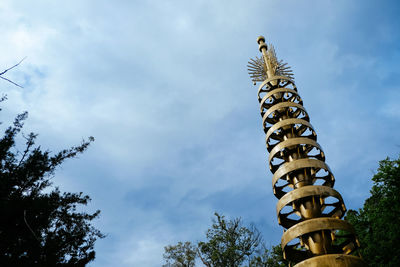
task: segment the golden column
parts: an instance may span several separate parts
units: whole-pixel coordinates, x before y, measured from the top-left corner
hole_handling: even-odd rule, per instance
[[[248,66],[249,73],[254,83],[261,82],[258,92],[263,128],[266,135],[266,144],[269,155],[269,167],[273,174],[272,183],[274,195],[279,199],[277,206],[277,215],[279,224],[285,228],[281,241],[284,257],[297,267],[310,266],[367,266],[357,254],[359,244],[352,226],[347,222],[341,219],[344,215],[346,210],[342,197],[333,187],[335,179],[325,160],[325,155],[317,141],[317,137],[293,80],[293,73],[286,64],[278,60],[271,44],[269,49],[264,37],[260,36],[257,40],[262,57],[251,59]]]

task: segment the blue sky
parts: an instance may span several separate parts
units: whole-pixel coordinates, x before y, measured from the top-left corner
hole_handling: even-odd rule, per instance
[[[336,177],[336,189],[342,194],[348,208],[359,208],[369,193],[371,178],[379,161],[387,156],[397,157],[400,145],[400,87],[399,83],[400,41],[400,7],[396,1],[224,1],[167,1],[21,1],[3,0],[0,6],[1,62],[3,69],[27,55],[25,62],[6,76],[23,85],[22,89],[3,82],[0,89],[10,98],[3,106],[2,116],[3,126],[22,110],[30,111],[24,132],[39,132],[38,144],[53,151],[77,144],[85,137],[92,135],[97,139],[86,153],[65,163],[52,181],[66,191],[83,191],[93,198],[88,210],[102,209],[101,218],[94,224],[109,236],[96,244],[97,258],[89,266],[161,266],[164,245],[187,240],[202,240],[215,210],[231,218],[241,216],[246,223],[253,223],[263,232],[267,244],[278,245],[283,229],[277,225],[275,210],[277,199],[272,195],[271,176],[267,166],[267,156],[256,94],[258,89],[252,85],[246,70],[247,59],[259,55],[256,39],[260,34],[274,44],[278,57],[289,63],[294,71],[296,83],[326,156],[326,160]]]

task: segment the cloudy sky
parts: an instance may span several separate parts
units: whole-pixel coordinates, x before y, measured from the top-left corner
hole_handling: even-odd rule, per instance
[[[88,210],[102,209],[101,217],[95,223],[108,237],[96,243],[97,258],[89,266],[161,266],[163,246],[181,241],[202,239],[215,210],[231,218],[241,216],[246,224],[254,223],[263,233],[268,246],[278,244],[283,230],[277,223],[275,212],[276,198],[272,195],[271,175],[267,167],[267,156],[256,94],[258,89],[252,85],[246,70],[247,60],[259,54],[256,39],[261,34],[275,46],[278,57],[289,63],[294,70],[296,83],[331,168],[337,180],[335,187],[342,194],[348,208],[358,209],[369,194],[371,179],[379,161],[387,156],[397,157],[400,147],[400,44],[400,8],[397,1],[305,1],[173,0],[57,1],[1,0],[0,8],[1,56],[1,70],[28,56],[22,65],[6,76],[23,85],[23,89],[1,82],[1,92],[9,96],[0,115],[4,125],[23,110],[30,111],[24,132],[39,132],[38,143],[54,152],[76,144],[92,134],[96,140],[85,154],[67,162],[57,172],[54,183],[66,191],[84,192],[93,198]]]

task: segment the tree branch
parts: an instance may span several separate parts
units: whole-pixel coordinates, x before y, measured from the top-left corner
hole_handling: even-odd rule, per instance
[[[200,252],[199,248],[197,248],[197,252],[199,257],[205,266],[210,267],[212,266],[201,256],[201,252]]]
[[[21,88],[23,88],[22,86],[16,83],[9,79],[2,76],[3,75],[9,71],[10,70],[20,65],[26,58],[25,56],[22,60],[21,60],[16,64],[0,73],[0,78],[9,82]]]
[[[16,67],[22,63],[22,61],[23,61],[27,58],[25,57],[16,64],[0,73],[0,76],[4,74],[10,70]]]
[[[26,219],[26,210],[24,210],[24,221],[26,225],[33,235],[38,242],[40,243],[40,240],[39,239],[34,232],[28,223]]]
[[[1,76],[0,77],[0,78],[9,82],[21,88],[24,88],[22,86],[14,82],[13,81]]]

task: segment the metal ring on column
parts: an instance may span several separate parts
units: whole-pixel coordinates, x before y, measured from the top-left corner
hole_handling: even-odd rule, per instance
[[[295,118],[302,119],[308,121],[309,121],[309,117],[306,111],[302,105],[297,103],[291,102],[282,102],[272,106],[271,108],[267,110],[263,116],[262,120],[264,128],[265,127],[267,127],[267,122],[271,125],[272,125],[278,122],[279,120],[275,113],[283,113],[283,109],[287,116],[290,116],[290,118]],[[303,115],[303,118],[298,116]]]
[[[272,90],[273,89],[280,87],[289,87],[287,86],[293,87],[289,89],[292,89],[296,91],[297,91],[297,89],[293,81],[283,76],[274,76],[266,80],[259,86],[258,95],[258,101],[260,102],[263,97],[262,98],[262,94]],[[277,84],[275,85],[274,85],[270,82],[274,82]]]
[[[302,137],[309,138],[316,141],[317,136],[312,126],[308,121],[302,119],[293,118],[289,119],[286,119],[278,122],[271,127],[265,127],[264,130],[266,133],[266,141],[267,149],[270,153],[276,143],[271,143],[271,139],[279,141],[283,141],[283,133],[278,131],[282,129],[282,128],[294,125],[292,128],[295,133],[292,133],[297,137]],[[309,135],[302,135],[308,130],[310,131]]]
[[[269,158],[269,166],[272,173],[273,173],[284,163],[283,158],[284,157],[292,151],[290,150],[297,149],[309,158],[315,158],[322,161],[325,161],[325,155],[320,145],[315,141],[309,138],[300,137],[288,139],[275,145],[274,148],[270,151]],[[275,159],[280,159],[283,161],[277,165],[273,163]],[[310,154],[310,153],[314,148],[319,152],[314,155]]]
[[[341,218],[344,216],[346,209],[342,198],[340,194],[335,190],[329,187],[323,186],[305,186],[291,191],[286,194],[279,200],[276,208],[277,212],[278,220],[279,224],[286,228],[289,228],[298,223],[304,221],[300,216],[296,219],[288,218],[293,214],[299,215],[298,209],[300,209],[297,206],[301,205],[301,200],[304,198],[311,197],[320,202],[321,212],[320,217],[324,217]],[[332,197],[336,199],[336,201],[332,203],[327,203],[325,199],[329,197]],[[284,213],[282,211],[285,207],[290,207],[292,212]],[[324,212],[327,207],[334,207],[325,214]]]
[[[359,257],[353,256],[354,255],[338,254],[326,254],[328,255],[317,256],[303,261],[293,266],[296,267],[319,267],[323,266],[336,267],[350,266],[355,267],[365,267],[366,263]]]
[[[310,256],[308,251],[302,250],[304,246],[303,238],[313,239],[312,234],[319,231],[323,233],[327,231],[331,234],[340,231],[346,234],[336,235],[337,239],[332,241],[331,247],[333,248],[332,251],[327,251],[327,254],[336,254],[334,253],[350,254],[356,250],[359,245],[355,233],[354,228],[346,221],[334,218],[314,218],[299,223],[293,226],[283,233],[281,244],[285,258],[291,259],[298,258],[294,261],[307,259]],[[301,239],[300,242],[290,245],[288,243],[297,238]],[[336,242],[336,240],[343,240],[340,242]]]
[[[262,117],[265,112],[265,109],[269,109],[271,106],[275,105],[277,100],[276,95],[281,95],[282,98],[281,101],[288,101],[296,103],[303,105],[302,99],[296,91],[292,89],[286,88],[278,88],[269,92],[261,99],[260,104],[260,111],[262,115]],[[286,94],[288,98],[284,99],[284,97]]]
[[[282,191],[287,187],[294,187],[296,186],[290,183],[291,174],[297,171],[306,171],[306,169],[310,169],[311,174],[311,178],[310,185],[314,184],[318,180],[322,180],[322,185],[324,186],[333,187],[335,179],[328,165],[321,160],[305,158],[304,159],[300,159],[289,162],[284,163],[274,174],[272,178],[272,182],[274,194],[279,199],[288,192]],[[320,170],[325,170],[328,174],[324,176],[317,176]],[[279,180],[285,180],[288,182],[285,184],[280,186],[277,184]]]

